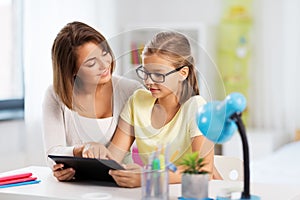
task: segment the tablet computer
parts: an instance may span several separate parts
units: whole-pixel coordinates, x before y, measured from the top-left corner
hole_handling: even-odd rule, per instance
[[[73,168],[76,172],[75,173],[76,181],[77,179],[82,180],[92,180],[108,182],[115,182],[113,178],[108,173],[110,169],[115,169],[120,170],[124,169],[120,164],[113,160],[101,159],[87,158],[68,156],[48,155],[48,157],[55,161],[58,165],[60,163],[64,164],[64,168],[69,168],[69,167]]]

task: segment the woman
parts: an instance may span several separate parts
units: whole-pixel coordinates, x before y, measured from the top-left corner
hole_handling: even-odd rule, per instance
[[[46,92],[43,104],[43,126],[45,149],[47,155],[51,154],[95,158],[99,158],[103,155],[111,159],[111,156],[105,147],[109,144],[116,128],[121,110],[125,103],[135,90],[143,86],[136,81],[131,80],[112,75],[115,65],[114,56],[112,51],[104,36],[93,28],[81,22],[73,22],[68,24],[59,32],[54,41],[52,48],[53,82],[53,86],[50,86]],[[75,173],[74,168],[63,169],[63,164],[57,164],[53,166],[54,175],[59,181],[70,180],[74,177]]]

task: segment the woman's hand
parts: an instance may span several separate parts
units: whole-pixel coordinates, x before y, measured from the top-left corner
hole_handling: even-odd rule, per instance
[[[86,143],[83,149],[82,153],[82,157],[90,158],[105,159],[113,159],[111,154],[106,147],[102,144],[94,142],[88,142],[90,143]]]
[[[139,165],[135,164],[129,164],[125,166],[125,170],[110,170],[109,173],[114,179],[119,186],[124,187],[132,188],[141,186],[141,168]]]
[[[76,171],[72,168],[63,169],[64,165],[62,164],[55,164],[53,167],[53,175],[60,181],[68,181],[74,179],[75,172]]]

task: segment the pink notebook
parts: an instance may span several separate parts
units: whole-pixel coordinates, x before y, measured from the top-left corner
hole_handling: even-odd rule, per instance
[[[33,181],[37,179],[36,177],[26,177],[28,178],[13,179],[5,181],[1,181],[0,184],[0,186],[3,185],[18,183],[22,182]]]
[[[0,177],[0,185],[3,185],[3,183],[9,181],[13,180],[17,180],[26,178],[30,178],[32,175],[32,173],[24,173],[20,174],[16,174],[2,177]]]

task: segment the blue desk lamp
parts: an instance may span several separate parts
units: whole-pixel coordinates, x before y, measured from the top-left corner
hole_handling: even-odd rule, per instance
[[[241,137],[243,148],[244,170],[244,190],[241,195],[241,199],[246,200],[258,200],[261,198],[254,195],[250,195],[250,179],[249,156],[249,149],[246,134],[245,128],[241,118],[241,114],[246,107],[246,99],[242,94],[238,93],[231,93],[222,101],[217,101],[209,102],[199,109],[197,116],[197,123],[198,127],[205,137],[214,142],[220,144],[229,141],[238,128]],[[221,198],[224,200],[227,198]]]

